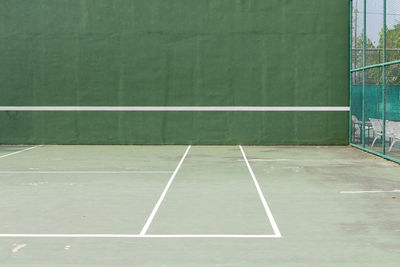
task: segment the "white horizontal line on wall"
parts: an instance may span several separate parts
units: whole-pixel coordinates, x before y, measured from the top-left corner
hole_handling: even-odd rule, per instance
[[[348,111],[351,109],[347,106],[0,106],[0,111]]]

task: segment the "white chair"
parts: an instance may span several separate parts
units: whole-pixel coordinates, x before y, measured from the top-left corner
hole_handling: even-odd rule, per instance
[[[371,148],[373,147],[377,139],[382,137],[383,133],[383,125],[382,120],[378,119],[369,118],[369,120],[371,123],[373,129],[374,135],[374,139],[372,143]]]
[[[392,138],[391,139],[391,144],[389,149],[389,153],[391,151],[393,147],[396,142],[400,141],[400,122],[396,121],[386,121],[386,129],[385,133],[386,137]]]
[[[360,136],[361,136],[362,132],[361,134],[362,122],[354,115],[352,115],[351,118],[353,127],[354,127],[353,129],[354,139],[356,139],[357,131]]]
[[[352,122],[355,126],[359,126],[362,125],[362,122],[359,120],[358,119],[355,115],[352,115],[351,118],[352,118]]]

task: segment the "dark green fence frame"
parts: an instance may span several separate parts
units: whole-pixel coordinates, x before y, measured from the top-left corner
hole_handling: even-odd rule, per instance
[[[350,117],[349,121],[350,125],[349,130],[349,135],[350,145],[365,151],[395,162],[400,163],[400,159],[395,158],[387,155],[385,143],[386,143],[386,78],[386,74],[385,70],[388,65],[400,64],[400,60],[386,62],[386,40],[387,24],[386,20],[387,14],[387,0],[382,0],[383,10],[383,31],[383,44],[382,63],[370,65],[367,65],[366,59],[367,43],[367,36],[366,32],[367,26],[367,0],[363,0],[363,29],[362,66],[363,67],[353,68],[352,55],[353,57],[353,42],[352,38],[353,34],[353,3],[357,0],[350,0],[350,39],[349,60],[350,71],[349,75],[350,97],[349,95],[350,103],[350,111],[349,115]],[[379,152],[366,148],[365,139],[365,123],[366,89],[366,70],[374,68],[382,68],[382,106],[383,110],[382,115],[382,150]],[[363,78],[362,81],[362,128],[360,129],[362,137],[361,145],[352,143],[353,138],[352,116],[353,112],[352,101],[352,73],[357,72],[362,71]]]

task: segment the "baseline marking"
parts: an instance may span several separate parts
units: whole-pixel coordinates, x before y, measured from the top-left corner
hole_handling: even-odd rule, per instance
[[[224,234],[218,235],[220,234],[189,234],[155,235],[121,234],[0,234],[0,238],[2,237],[25,238],[278,238],[281,236],[273,235],[258,235]]]
[[[355,194],[372,193],[400,193],[400,190],[391,190],[387,191],[381,190],[373,190],[369,191],[340,191],[341,194]]]
[[[260,187],[258,182],[251,167],[244,151],[241,145],[239,145],[242,154],[247,166],[252,178],[256,188],[259,196],[264,207],[266,213],[270,222],[276,237],[282,237],[276,222],[269,207]]]
[[[166,186],[159,199],[153,209],[145,224],[142,229],[140,233],[140,236],[144,236],[146,233],[152,221],[162,202],[175,177],[188,153],[191,147],[191,145],[189,145],[186,150],[176,168]]]
[[[17,151],[4,155],[0,156],[0,158],[3,158],[13,155],[24,152],[30,150],[34,149],[43,145],[38,145],[36,146],[31,147],[21,150]]]
[[[146,235],[143,237],[154,238],[279,238],[279,236],[275,235],[267,235],[259,234],[261,235],[247,234],[165,234],[163,235],[153,234],[151,235]]]
[[[0,106],[0,111],[348,111],[351,109],[347,106]]]
[[[0,174],[161,174],[172,173],[172,171],[0,171]]]

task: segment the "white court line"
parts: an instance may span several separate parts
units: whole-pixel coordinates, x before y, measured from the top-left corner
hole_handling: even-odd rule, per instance
[[[159,199],[156,204],[142,229],[140,233],[141,236],[144,236],[146,233],[152,221],[162,202],[165,197],[165,196],[175,177],[183,162],[191,147],[191,145],[189,145],[186,150],[176,168],[166,186]]]
[[[341,194],[355,194],[372,193],[400,193],[400,190],[391,190],[387,191],[381,190],[373,190],[369,191],[340,191]]]
[[[38,145],[36,146],[30,147],[25,149],[14,152],[4,155],[0,156],[0,158],[3,158],[13,155],[24,152],[30,150],[34,149],[43,145]]]
[[[146,235],[143,237],[152,238],[278,238],[281,236],[273,235],[267,235],[259,234],[261,235],[249,234],[171,234],[167,235],[169,234],[160,235],[155,234],[151,235]]]
[[[248,234],[250,235],[242,234],[183,234],[157,235],[123,234],[0,234],[0,239],[1,237],[5,238],[7,237],[20,238],[278,238],[281,236],[273,235],[254,235]]]
[[[0,106],[0,111],[348,111],[351,109],[347,106]]]
[[[259,196],[264,207],[266,213],[270,222],[276,237],[282,237],[276,222],[269,207],[260,187],[252,169],[249,163],[245,153],[241,145],[240,144],[240,149],[247,166],[252,178],[256,188]]]
[[[289,159],[250,159],[247,161],[252,162],[274,162],[285,161],[289,161]],[[238,161],[242,161],[241,162],[245,160],[241,159],[238,159]]]
[[[172,173],[172,171],[0,171],[0,174],[163,174]]]
[[[245,154],[241,146],[240,148],[254,182],[269,219],[274,230],[274,235],[262,234],[153,234],[147,235],[145,234],[149,227],[166,194],[189,151],[192,146],[189,145],[168,182],[164,190],[147,221],[140,234],[0,234],[0,238],[51,238],[173,238],[177,239],[184,238],[222,238],[253,239],[274,238],[278,238],[282,237],[270,210],[263,195]]]

